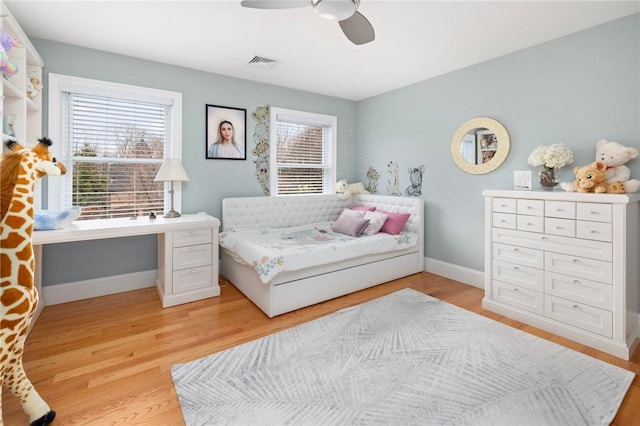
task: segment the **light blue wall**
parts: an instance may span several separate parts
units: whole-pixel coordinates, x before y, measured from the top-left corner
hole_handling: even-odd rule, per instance
[[[255,147],[252,137],[256,123],[249,115],[258,106],[267,105],[338,116],[338,176],[349,179],[355,175],[353,149],[355,137],[355,102],[188,69],[34,38],[33,43],[45,62],[44,85],[48,87],[48,72],[181,92],[183,96],[183,163],[191,180],[183,185],[182,213],[203,211],[220,218],[222,198],[232,196],[251,196],[262,195],[262,191],[255,178],[255,165],[250,151]],[[134,238],[95,241],[82,243],[58,244],[45,246],[43,256],[43,283],[49,285],[147,270],[156,268],[156,238],[147,236]],[[205,160],[205,107],[206,103],[247,109],[247,160]],[[43,129],[47,129],[47,95],[45,89]]]
[[[204,104],[209,103],[244,108],[249,112],[262,104],[338,115],[338,177],[366,182],[365,173],[370,165],[381,173],[379,192],[384,193],[390,176],[386,170],[389,160],[400,164],[400,188],[403,192],[409,184],[406,168],[426,165],[423,187],[426,217],[425,254],[430,258],[478,270],[484,270],[483,189],[507,189],[513,187],[513,171],[531,169],[526,160],[536,146],[562,142],[574,149],[576,166],[593,161],[596,140],[605,138],[640,148],[640,13],[629,17],[433,79],[428,80],[356,103],[348,101],[75,47],[42,40],[32,40],[45,62],[45,71],[183,92],[183,160],[192,180],[184,186],[183,212],[205,211],[219,217],[222,197],[262,195],[254,177],[254,165],[250,158],[245,162],[204,160]],[[87,242],[77,249],[65,244],[45,247],[43,271],[45,284],[54,284],[155,268],[155,238],[144,238]],[[452,134],[466,119],[487,115],[503,123],[511,136],[511,152],[501,168],[487,175],[468,175],[457,168],[450,159],[449,147]],[[640,159],[630,163],[633,177],[640,177]],[[569,166],[560,177],[564,180],[573,180]],[[132,257],[126,247],[139,251],[139,256]],[[253,121],[249,120],[248,133],[252,134]]]
[[[526,159],[536,146],[562,142],[571,147],[575,156],[574,165],[584,165],[594,160],[596,140],[604,138],[640,149],[640,14],[629,17],[436,78],[428,80],[359,102],[357,106],[357,125],[360,179],[365,180],[367,167],[372,166],[382,174],[380,189],[384,191],[389,175],[387,165],[390,159],[400,164],[401,190],[410,185],[407,168],[424,164],[426,169],[423,179],[426,224],[425,253],[427,257],[478,270],[484,270],[484,202],[481,193],[483,189],[513,189],[513,170],[532,170]],[[450,142],[455,131],[467,119],[486,115],[500,121],[510,133],[511,150],[505,162],[498,170],[486,175],[469,175],[457,168],[450,158]],[[640,177],[640,159],[631,161],[632,177]],[[562,169],[561,180],[573,181],[572,166]]]

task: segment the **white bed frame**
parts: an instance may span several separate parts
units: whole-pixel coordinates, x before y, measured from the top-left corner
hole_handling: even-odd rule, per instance
[[[424,205],[422,199],[368,194],[358,194],[347,200],[340,200],[337,195],[319,195],[225,198],[222,205],[222,230],[247,226],[278,228],[318,222],[336,220],[344,208],[351,206],[374,206],[382,210],[411,213],[411,217],[405,226],[408,230],[417,232],[419,236],[416,246],[405,250],[371,255],[298,271],[284,272],[275,277],[269,284],[264,284],[252,267],[238,263],[222,248],[221,273],[268,316],[272,317],[419,272],[424,271]]]

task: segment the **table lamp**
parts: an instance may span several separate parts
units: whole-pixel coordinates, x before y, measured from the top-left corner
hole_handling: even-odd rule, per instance
[[[165,218],[170,218],[181,217],[180,213],[174,210],[174,190],[173,183],[176,181],[188,181],[189,178],[180,160],[176,158],[165,158],[155,178],[156,182],[160,181],[163,182],[170,181],[171,185],[170,193],[171,197],[171,207],[169,212],[164,215]]]

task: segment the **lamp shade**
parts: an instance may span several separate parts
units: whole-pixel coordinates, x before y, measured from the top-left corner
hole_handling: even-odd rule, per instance
[[[165,158],[155,178],[155,181],[188,181],[189,178],[180,160],[176,158]]]

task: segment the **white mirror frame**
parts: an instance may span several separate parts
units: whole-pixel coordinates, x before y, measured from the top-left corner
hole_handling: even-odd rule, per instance
[[[451,155],[454,162],[460,169],[469,174],[486,174],[498,168],[505,160],[508,154],[510,147],[510,139],[507,131],[501,123],[493,119],[486,117],[478,117],[467,121],[457,129],[451,142]],[[498,142],[498,148],[493,158],[486,163],[482,164],[470,164],[462,155],[460,145],[465,135],[475,128],[485,128],[492,131],[496,135]]]

